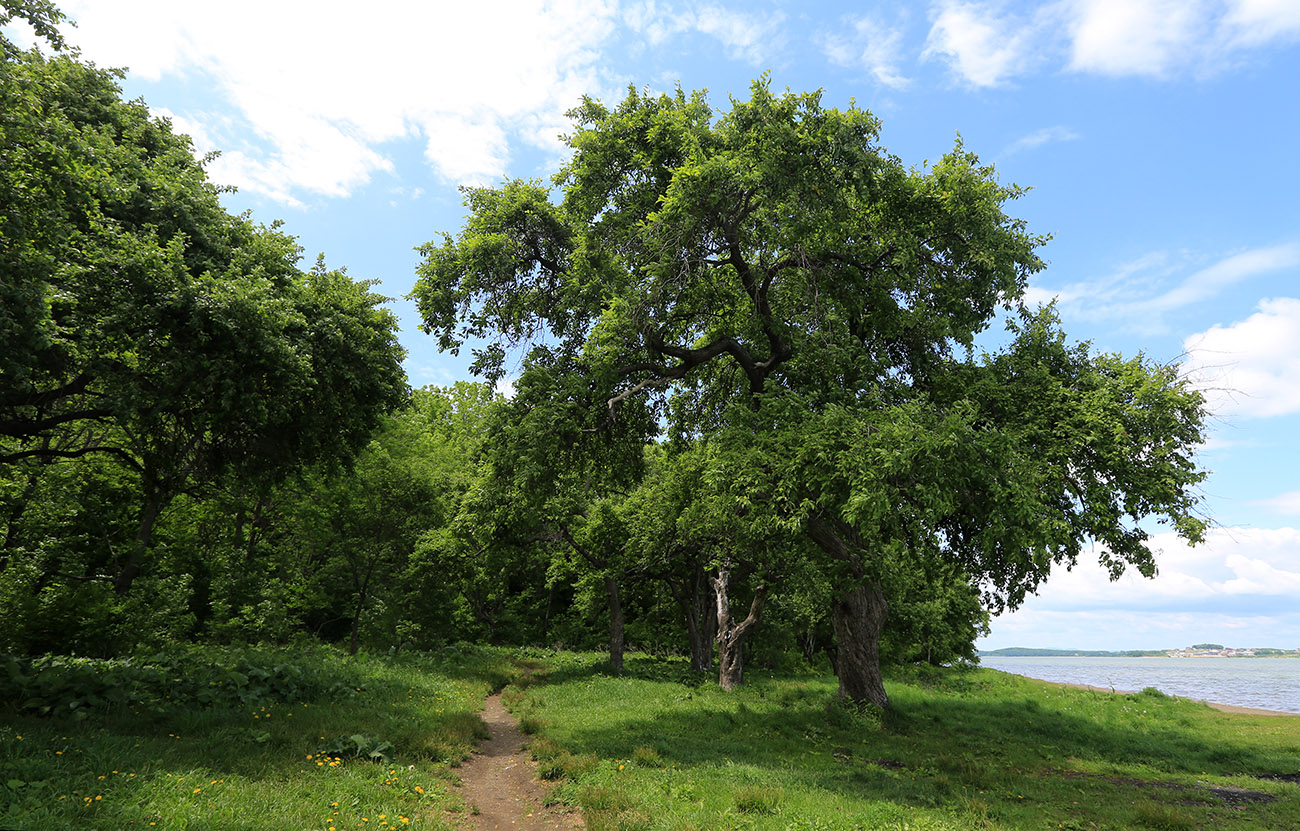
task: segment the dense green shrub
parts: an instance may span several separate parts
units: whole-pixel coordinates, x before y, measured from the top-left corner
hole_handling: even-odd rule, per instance
[[[324,648],[310,652],[244,648],[182,647],[116,659],[52,655],[33,658],[0,655],[5,671],[0,680],[0,698],[17,709],[45,716],[121,706],[159,710],[183,707],[225,707],[320,700],[355,693],[358,685],[340,674],[338,667],[325,664],[332,653]]]

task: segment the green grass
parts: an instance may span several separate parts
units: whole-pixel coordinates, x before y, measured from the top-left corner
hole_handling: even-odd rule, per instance
[[[505,683],[516,672],[505,653],[476,650],[450,651],[423,657],[350,658],[331,649],[280,652],[201,650],[214,663],[233,660],[233,652],[244,667],[288,668],[294,674],[332,681],[328,684],[264,687],[243,683],[231,695],[204,695],[204,702],[169,700],[139,693],[129,704],[61,705],[45,716],[15,700],[0,711],[0,827],[23,829],[320,829],[449,828],[447,811],[464,810],[454,791],[454,769],[486,731],[477,713],[487,692]],[[107,674],[122,672],[117,665],[80,662],[77,669],[81,683],[99,667]],[[290,700],[276,694],[286,689],[303,694]],[[60,700],[85,701],[65,691]],[[188,666],[192,651],[179,664]]]
[[[511,697],[514,709],[534,726],[533,753],[559,784],[553,797],[582,807],[591,828],[716,829],[1090,829],[1300,829],[1300,718],[1227,715],[1153,690],[1127,696],[1064,688],[986,670],[897,672],[887,686],[894,706],[887,713],[839,704],[832,677],[750,677],[746,686],[731,694],[691,679],[680,663],[632,656],[624,678],[606,675],[597,656],[559,656],[548,679],[530,679],[525,690]]]
[[[355,660],[329,649],[278,651],[193,649],[114,664],[80,660],[16,666],[9,682],[37,694],[24,698],[0,687],[0,829],[316,829],[453,828],[466,810],[455,792],[455,767],[485,731],[477,712],[486,693],[514,678],[503,699],[526,722],[541,774],[556,785],[551,798],[581,807],[589,831],[641,829],[890,829],[914,831],[1033,829],[1173,831],[1300,828],[1300,718],[1231,716],[1150,690],[1128,696],[1069,689],[987,671],[897,671],[887,685],[895,706],[888,712],[840,704],[833,677],[766,677],[751,671],[747,685],[729,694],[689,673],[684,662],[631,655],[623,678],[607,675],[597,655],[545,655],[545,663],[513,660],[508,652],[479,649]]]

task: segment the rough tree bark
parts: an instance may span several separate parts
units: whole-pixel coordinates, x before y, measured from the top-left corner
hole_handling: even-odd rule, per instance
[[[835,670],[839,683],[839,695],[851,701],[872,703],[883,708],[889,705],[880,668],[879,643],[889,608],[879,582],[866,580],[866,574],[860,550],[850,546],[844,536],[853,534],[849,528],[836,528],[833,522],[813,514],[809,519],[807,529],[809,536],[825,553],[847,565],[850,579],[849,585],[834,601],[832,615],[836,641]]]
[[[880,583],[854,586],[835,599],[833,609],[833,623],[837,642],[836,673],[839,680],[839,696],[855,702],[865,701],[883,708],[889,705],[880,668],[879,643],[887,613],[887,606]]]
[[[756,587],[747,617],[741,623],[736,623],[731,616],[729,595],[730,565],[724,562],[713,581],[717,605],[717,635],[719,666],[719,684],[725,690],[731,690],[743,682],[743,647],[745,641],[759,622],[767,591],[767,586]]]

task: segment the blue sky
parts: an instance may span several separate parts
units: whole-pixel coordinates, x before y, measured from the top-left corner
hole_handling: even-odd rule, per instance
[[[1241,646],[1300,647],[1300,157],[1300,3],[1295,0],[1063,0],[1056,2],[809,3],[757,2],[709,5],[609,0],[459,3],[118,0],[69,0],[63,7],[79,24],[67,37],[98,65],[128,67],[124,88],[193,136],[198,151],[223,151],[209,169],[214,181],[239,187],[226,204],[266,222],[280,217],[305,248],[399,299],[412,288],[419,244],[458,229],[464,216],[457,185],[493,183],[503,176],[545,177],[563,157],[564,112],[585,92],[615,102],[627,87],[706,89],[719,110],[766,70],[774,88],[822,89],[827,106],[856,102],[882,118],[884,147],[915,167],[949,150],[958,134],[1008,181],[1034,188],[1011,209],[1053,240],[1041,252],[1050,265],[1032,284],[1033,299],[1057,298],[1068,333],[1098,348],[1175,363],[1206,390],[1216,413],[1202,461],[1213,473],[1204,485],[1205,508],[1216,524],[1205,544],[1193,550],[1162,534],[1159,577],[1110,583],[1092,562],[1056,575],[1016,613],[999,617],[982,645],[1154,648],[1211,640]],[[397,300],[413,385],[467,379],[466,359],[442,355],[418,329],[411,304]]]

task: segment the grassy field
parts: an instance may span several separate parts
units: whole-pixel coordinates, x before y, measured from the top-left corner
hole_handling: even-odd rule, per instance
[[[447,829],[463,806],[455,793],[453,768],[486,732],[477,712],[487,692],[504,684],[516,670],[504,653],[475,650],[411,658],[349,658],[333,649],[279,651],[193,649],[117,663],[69,659],[38,667],[10,665],[9,687],[0,702],[0,829],[288,829]],[[15,695],[15,672],[23,688]]]
[[[527,678],[504,696],[533,736],[533,751],[545,775],[559,782],[553,798],[581,806],[591,831],[606,829],[1084,829],[1300,829],[1300,717],[1231,716],[1151,690],[1127,696],[1064,688],[986,670],[894,673],[888,688],[894,707],[887,715],[838,704],[833,677],[748,677],[746,687],[732,694],[690,681],[682,664],[635,657],[621,679],[602,674],[596,656],[553,659],[550,675]]]
[[[456,765],[485,731],[476,713],[486,693],[513,679],[503,698],[521,719],[544,775],[557,783],[553,799],[581,807],[590,829],[893,829],[913,831],[971,829],[1300,829],[1300,717],[1230,716],[1152,691],[1126,696],[1063,688],[984,670],[894,672],[888,686],[895,707],[886,715],[837,703],[833,677],[750,675],[744,688],[729,694],[690,675],[683,661],[632,655],[623,678],[606,675],[599,656],[468,649],[424,655],[352,659],[327,648],[285,651],[188,649],[116,663],[75,659],[8,663],[0,679],[0,829],[287,829],[291,831],[455,827],[465,815],[454,788]]]

